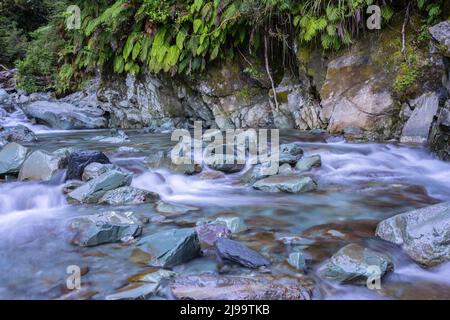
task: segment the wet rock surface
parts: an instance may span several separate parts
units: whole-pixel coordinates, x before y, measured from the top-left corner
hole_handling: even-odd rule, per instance
[[[18,173],[22,165],[26,158],[28,151],[28,149],[16,143],[9,143],[3,147],[0,151],[0,175]]]
[[[239,264],[245,267],[249,268],[254,269],[265,266],[268,266],[272,263],[256,251],[252,250],[238,242],[230,239],[219,238],[216,242],[215,245],[219,257],[228,262]]]
[[[274,176],[257,181],[253,186],[253,188],[266,192],[275,193],[281,192],[294,193],[300,193],[309,192],[313,191],[317,189],[317,184],[310,177],[290,176]]]
[[[106,192],[104,196],[99,200],[99,204],[118,205],[134,205],[146,203],[154,203],[160,199],[159,195],[148,191],[135,188],[127,186],[125,186]]]
[[[76,151],[70,155],[68,161],[67,180],[81,180],[84,170],[90,163],[110,164],[108,157],[101,152],[95,151]]]

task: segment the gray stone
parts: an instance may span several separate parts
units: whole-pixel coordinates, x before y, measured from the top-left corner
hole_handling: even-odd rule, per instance
[[[153,203],[159,200],[159,196],[155,193],[127,186],[106,192],[104,196],[99,200],[99,204],[118,205],[134,205],[146,203]]]
[[[187,213],[193,211],[197,211],[200,209],[192,206],[188,206],[179,204],[168,203],[163,201],[159,201],[156,206],[156,210],[160,213],[166,214],[170,216],[175,215],[179,215]]]
[[[280,165],[287,163],[293,165],[294,165],[301,159],[303,155],[303,151],[300,146],[296,143],[292,143],[288,144],[284,144],[280,145],[280,149],[279,160]]]
[[[430,131],[433,120],[438,110],[439,104],[439,96],[435,93],[427,93],[408,103],[415,109],[404,126],[401,135],[400,141],[404,143],[423,143],[427,141],[429,136]]]
[[[305,172],[309,171],[313,168],[316,168],[321,166],[322,165],[321,156],[319,155],[312,155],[314,156],[305,157],[300,160],[295,167],[297,171],[301,172]]]
[[[266,192],[277,193],[275,192],[301,193],[313,191],[317,189],[317,184],[310,177],[292,176],[271,176],[273,177],[266,178],[256,182],[253,186],[253,188]]]
[[[377,227],[376,235],[381,238],[399,245],[413,260],[425,266],[434,266],[450,260],[450,203],[447,202],[404,213],[383,221]]]
[[[446,161],[450,161],[450,100],[448,100],[438,113],[437,119],[432,128],[429,141],[430,147],[433,152],[441,159]]]
[[[109,171],[116,170],[121,170],[116,165],[110,164],[105,164],[94,162],[92,163],[91,163],[85,167],[82,176],[82,181],[86,182],[91,180]]]
[[[259,180],[263,179],[268,177],[267,171],[268,165],[266,164],[257,164],[248,170],[240,177],[240,181],[247,184],[252,184]]]
[[[90,140],[92,140],[104,143],[119,144],[127,142],[131,141],[130,140],[128,136],[124,131],[120,130],[113,130],[110,136],[101,136],[95,137]]]
[[[134,286],[128,289],[124,288],[119,292],[106,296],[105,300],[113,301],[122,300],[145,300],[156,293],[159,286],[160,285],[152,283],[150,284],[146,284],[138,286]]]
[[[37,138],[33,131],[31,130],[27,127],[23,125],[17,125],[13,127],[3,128],[0,127],[0,136],[4,139],[9,142],[16,142],[20,143],[22,142],[29,143],[33,142],[37,140]]]
[[[5,89],[0,89],[0,107],[1,107],[5,106],[9,104],[11,100],[10,96]]]
[[[215,246],[219,257],[226,261],[239,264],[245,267],[255,269],[264,266],[269,266],[271,263],[267,259],[257,252],[243,245],[238,242],[228,239],[220,238],[216,241]]]
[[[320,276],[330,280],[342,283],[347,283],[366,284],[368,278],[373,277],[382,277],[388,272],[393,270],[393,264],[391,260],[388,256],[360,246],[356,244],[350,244],[340,250],[324,265],[320,268],[319,273]]]
[[[298,270],[302,271],[306,270],[306,260],[304,254],[301,252],[294,252],[289,255],[288,261],[289,265]]]
[[[110,164],[110,161],[106,155],[101,152],[97,151],[86,150],[84,151],[76,151],[70,154],[68,161],[67,180],[80,180],[85,169],[88,165],[95,162],[103,164]]]
[[[75,200],[81,203],[96,203],[104,196],[106,192],[125,186],[130,185],[133,176],[116,170],[112,170],[86,183],[80,187],[68,194],[69,199]]]
[[[38,180],[47,181],[51,179],[58,171],[58,170],[63,169],[65,157],[52,154],[39,150],[35,151],[29,155],[23,164],[20,170],[19,176],[19,180]]]
[[[168,268],[176,266],[187,262],[195,258],[200,255],[200,243],[195,229],[172,229],[174,230],[163,231],[143,238],[138,242],[139,249],[150,255],[152,258],[149,264],[150,266]]]
[[[72,104],[62,102],[36,101],[24,106],[23,104],[22,109],[27,117],[34,119],[38,122],[48,125],[52,128],[57,129],[69,130],[72,129],[95,129],[107,127],[107,121],[103,116],[104,112],[96,107],[86,108],[80,108]]]
[[[246,276],[222,275],[216,275],[205,273],[198,275],[189,275],[175,278],[170,285],[171,292],[176,299],[185,300],[286,300],[311,300],[312,294],[312,285],[307,280],[294,278],[282,277],[276,277],[268,275]]]
[[[142,231],[142,226],[139,220],[134,217],[132,213],[123,213],[110,212],[106,213],[81,217],[74,219],[71,224],[71,228],[77,232],[72,242],[78,245],[88,247],[103,244],[117,242],[126,237],[137,237],[141,235]]]
[[[26,158],[28,151],[28,149],[14,142],[8,144],[1,149],[0,154],[0,175],[18,173],[22,165]]]
[[[429,28],[429,30],[433,38],[440,43],[441,46],[445,49],[443,53],[448,57],[450,57],[450,21],[447,20]]]
[[[217,240],[217,239],[222,238],[231,238],[231,232],[224,223],[208,223],[206,224],[202,224],[196,227],[196,231],[198,235],[200,243],[208,246],[213,246]]]
[[[216,222],[223,223],[225,224],[230,231],[234,234],[240,233],[245,231],[249,229],[248,228],[244,221],[241,217],[220,217],[216,219]]]
[[[278,175],[287,176],[294,174],[295,172],[292,168],[290,164],[284,163],[286,164],[284,164],[280,166],[278,171]]]

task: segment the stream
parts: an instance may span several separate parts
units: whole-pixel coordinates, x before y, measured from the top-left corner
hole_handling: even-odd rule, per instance
[[[65,147],[103,151],[113,163],[134,174],[132,186],[159,193],[164,201],[196,206],[201,210],[175,217],[167,224],[150,223],[144,226],[143,236],[167,229],[195,226],[198,221],[226,216],[241,216],[250,230],[236,236],[236,240],[272,259],[271,273],[295,277],[297,272],[287,264],[286,259],[291,252],[302,249],[308,260],[308,274],[316,283],[313,299],[450,299],[450,262],[431,269],[423,269],[412,261],[397,247],[374,237],[377,223],[398,213],[450,200],[450,164],[437,160],[426,148],[396,144],[347,143],[340,139],[329,139],[322,133],[282,132],[281,143],[299,142],[307,155],[321,154],[323,165],[311,173],[318,182],[318,191],[304,194],[269,194],[254,190],[239,183],[240,172],[215,180],[203,180],[198,176],[182,176],[163,170],[152,171],[143,164],[144,158],[157,151],[171,148],[170,134],[147,134],[140,130],[127,130],[130,141],[122,144],[102,143],[92,138],[108,134],[109,130],[53,131],[45,127],[31,125],[19,114],[15,114],[7,124],[24,123],[36,132],[39,141],[26,146],[34,150],[52,151]],[[150,219],[159,216],[151,204],[135,206],[113,207],[94,205],[68,205],[62,191],[63,181],[56,178],[49,182],[0,182],[0,299],[102,299],[128,284],[128,279],[149,269],[136,256],[133,247],[120,243],[87,248],[72,245],[69,223],[75,217],[110,211],[123,212],[133,211]],[[319,266],[342,247],[350,243],[358,243],[390,254],[395,264],[395,271],[383,278],[381,290],[370,290],[364,286],[338,285],[319,278],[316,272]],[[180,274],[196,274],[218,270],[218,263],[213,259],[204,256],[173,269]],[[78,265],[85,271],[82,278],[83,289],[72,293],[66,289],[67,269],[69,265]],[[299,237],[296,243],[285,243],[289,237]],[[237,267],[233,272],[250,273],[247,269]]]

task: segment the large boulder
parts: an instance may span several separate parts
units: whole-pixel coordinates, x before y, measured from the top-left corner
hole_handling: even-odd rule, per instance
[[[220,258],[224,259],[223,260],[241,265],[245,267],[255,269],[264,266],[268,266],[272,263],[256,251],[252,250],[236,241],[224,238],[219,238],[215,244],[216,250]]]
[[[81,180],[84,171],[87,166],[92,163],[110,164],[110,161],[106,155],[101,152],[97,151],[75,151],[69,156],[68,161],[68,168],[66,178],[68,180]]]
[[[450,161],[450,100],[448,100],[438,113],[437,118],[432,128],[429,139],[430,147],[437,155],[442,160]]]
[[[135,188],[129,186],[125,186],[117,189],[106,192],[104,196],[99,200],[99,204],[118,205],[133,205],[147,203],[153,203],[159,200],[159,195],[148,191]]]
[[[130,185],[132,179],[132,175],[124,173],[120,171],[116,170],[112,170],[84,184],[68,194],[69,199],[74,200],[81,203],[96,203],[109,191],[114,190],[121,187]]]
[[[313,191],[317,189],[317,185],[312,178],[308,177],[296,176],[281,176],[273,176],[257,181],[253,186],[253,188],[266,192],[277,193],[277,192],[296,193],[303,193]]]
[[[72,241],[72,242],[80,246],[89,247],[109,243],[117,242],[122,239],[126,239],[130,237],[137,237],[141,235],[142,231],[142,225],[138,219],[134,217],[132,213],[123,213],[109,212],[107,213],[80,217],[75,219],[71,222],[71,228],[77,233]]]
[[[47,152],[38,150],[30,154],[25,161],[22,166],[19,175],[19,180],[40,180],[47,181],[51,179],[58,171],[64,167],[64,156],[52,154]]]
[[[442,49],[442,53],[446,55],[448,57],[450,57],[450,21],[447,20],[429,28],[430,33],[435,40],[441,45]]]
[[[28,149],[18,144],[13,142],[8,144],[1,149],[0,154],[0,175],[18,173],[22,165],[26,158],[28,151]]]
[[[23,125],[17,125],[17,126],[5,128],[0,127],[0,137],[1,137],[7,141],[12,142],[16,142],[20,143],[22,142],[29,143],[33,142],[37,140],[37,138],[33,131],[31,130],[27,127]]]
[[[439,96],[435,93],[427,93],[409,102],[408,106],[412,108],[413,110],[411,115],[405,124],[403,128],[400,141],[404,143],[422,143],[427,142],[432,124],[439,107]]]
[[[55,129],[71,130],[72,129],[94,129],[107,127],[107,121],[102,110],[95,107],[80,108],[72,104],[61,102],[40,101],[36,101],[21,107],[23,111],[28,118],[34,119],[39,123],[45,124]]]
[[[276,277],[268,275],[248,276],[226,276],[207,274],[202,274],[198,275],[190,275],[175,278],[170,285],[171,292],[176,299],[187,300],[291,300],[310,300],[312,296],[312,284],[302,279],[282,277]]]
[[[163,268],[170,268],[187,262],[195,258],[200,255],[200,243],[195,229],[174,229],[172,230],[164,231],[142,238],[138,244],[140,250],[150,255],[151,260],[148,265]]]
[[[376,233],[377,236],[383,239],[399,245],[413,260],[424,266],[434,266],[450,260],[450,203],[443,203],[404,213],[383,221],[379,224]]]
[[[366,284],[368,278],[382,277],[388,272],[393,270],[393,264],[390,258],[385,255],[367,248],[364,248],[356,244],[350,244],[340,250],[324,265],[320,268],[319,272],[320,276],[330,280],[342,283],[347,283]]]

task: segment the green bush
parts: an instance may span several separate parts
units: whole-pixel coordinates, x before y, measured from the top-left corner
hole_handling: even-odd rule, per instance
[[[0,64],[7,66],[12,66],[16,60],[23,57],[26,49],[27,41],[26,37],[21,30],[16,27],[16,23],[10,21],[6,18],[0,16]]]

